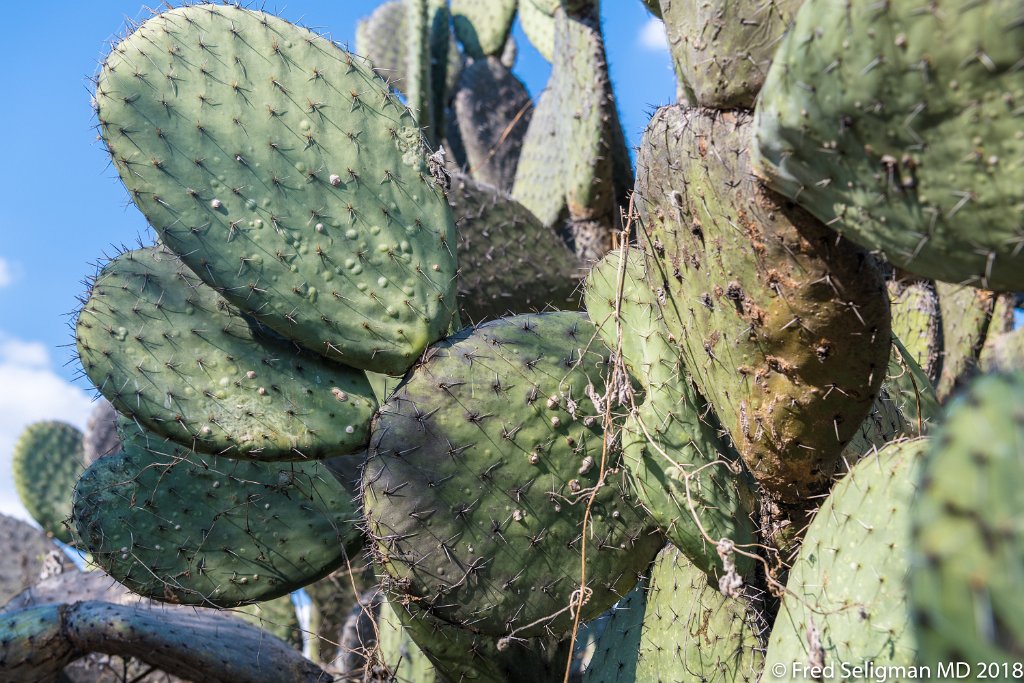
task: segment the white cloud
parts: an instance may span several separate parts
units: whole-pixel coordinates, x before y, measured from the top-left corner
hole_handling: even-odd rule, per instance
[[[0,257],[0,288],[4,287],[12,283],[14,279],[14,274],[12,266],[10,262],[2,257]]]
[[[14,446],[23,429],[32,422],[51,419],[66,421],[82,429],[93,406],[91,398],[84,390],[69,383],[54,372],[50,355],[46,347],[41,343],[18,339],[0,332],[0,512],[24,519],[30,519],[15,491],[11,465]]]
[[[669,49],[664,22],[658,18],[652,17],[643,25],[639,33],[638,42],[643,48],[652,51],[668,51]]]

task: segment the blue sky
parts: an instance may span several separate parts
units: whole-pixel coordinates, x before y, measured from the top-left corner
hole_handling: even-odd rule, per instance
[[[30,421],[59,418],[83,427],[91,405],[92,391],[87,381],[77,377],[68,322],[86,278],[105,254],[115,254],[120,245],[133,246],[139,237],[149,240],[146,222],[130,202],[96,139],[88,82],[115,37],[124,31],[128,21],[148,17],[142,0],[98,0],[50,7],[42,20],[39,6],[19,2],[4,8],[0,61],[14,71],[0,115],[0,129],[7,131],[0,173],[0,512],[26,517],[14,493],[10,472],[10,454],[18,434]],[[602,9],[612,77],[627,138],[635,147],[654,108],[674,100],[675,85],[660,23],[652,19],[639,0],[604,0]],[[343,45],[354,40],[356,21],[381,3],[377,0],[263,2],[262,8],[330,35]],[[515,70],[534,95],[543,89],[550,68],[516,29],[520,58]]]

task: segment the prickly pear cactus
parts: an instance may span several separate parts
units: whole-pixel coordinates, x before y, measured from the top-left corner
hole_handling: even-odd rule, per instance
[[[399,374],[448,329],[455,310],[454,226],[449,211],[427,168],[419,127],[403,105],[360,59],[344,52],[325,39],[266,14],[228,6],[199,5],[172,9],[149,20],[112,50],[99,77],[95,95],[101,132],[113,162],[137,204],[161,237],[196,274],[234,304],[251,311],[272,328],[312,350],[362,369]]]
[[[925,372],[931,382],[936,383],[941,375],[943,356],[943,332],[938,293],[934,282],[921,279],[900,278],[887,281],[891,301],[892,327],[893,334],[904,343],[914,360]]]
[[[871,660],[877,666],[911,666],[914,662],[914,646],[909,621],[905,585],[908,569],[908,540],[910,524],[910,504],[916,492],[921,459],[929,441],[923,439],[893,443],[861,460],[834,488],[813,519],[790,575],[788,584],[768,645],[765,664],[766,680],[788,680],[796,664],[805,667],[832,665],[831,673],[818,680],[847,680],[840,663],[859,663]]]
[[[1007,372],[1024,370],[1024,330],[1019,329],[1013,332],[1004,333],[987,339],[979,359],[979,366],[983,372],[995,372],[1000,371]]]
[[[120,430],[124,447],[120,454],[102,458],[88,467],[75,489],[73,517],[81,545],[110,575],[140,595],[169,602],[224,607],[269,600],[313,582],[341,565],[361,545],[353,500],[321,462],[263,463],[199,454],[148,433],[122,419]]]
[[[452,21],[455,34],[468,56],[474,59],[500,55],[511,30],[517,7],[517,0],[451,0],[451,9]]]
[[[682,683],[686,681],[734,682],[759,680],[764,657],[762,640],[768,627],[754,603],[742,596],[727,597],[708,581],[708,577],[677,548],[668,545],[660,553],[651,570],[649,580],[641,584],[613,609],[612,618],[599,639],[594,659],[585,672],[584,683],[614,683],[618,681],[658,681]]]
[[[883,4],[805,0],[777,52],[755,108],[757,140],[754,168],[774,190],[796,201],[822,222],[869,249],[881,252],[892,264],[920,276],[1003,291],[1024,288],[1024,252],[1013,247],[1021,230],[1020,207],[1024,199],[1024,140],[1012,102],[1024,89],[1024,74],[1018,66],[1024,53],[1024,14],[1017,0],[942,0],[925,5],[915,0],[892,0]]]
[[[490,186],[476,182],[461,174],[454,174],[447,195],[458,225],[459,291],[460,312],[470,321],[480,321],[511,313],[525,313],[553,308],[574,310],[580,307],[578,261],[554,230],[541,224],[526,208],[504,193]]]
[[[970,287],[939,282],[937,286],[941,316],[943,347],[942,371],[936,386],[938,397],[944,401],[958,388],[971,377],[975,370],[992,318],[996,297],[991,292]]]
[[[767,74],[772,58],[786,29],[803,0],[661,0],[661,13],[665,23],[677,76],[692,89],[696,99],[690,104],[717,109],[751,108]]]
[[[470,328],[434,346],[379,413],[363,478],[363,503],[377,563],[387,572],[395,597],[426,607],[439,619],[492,636],[519,637],[566,633],[574,620],[568,609],[581,589],[581,557],[586,557],[582,619],[598,616],[630,588],[663,541],[653,532],[621,487],[621,479],[604,474],[618,463],[614,452],[603,448],[602,415],[593,402],[603,391],[607,357],[596,340],[594,325],[579,312],[516,316]]]
[[[364,372],[336,364],[259,331],[259,325],[228,304],[183,265],[177,257],[159,246],[124,253],[109,263],[94,280],[88,301],[78,315],[76,337],[80,360],[90,379],[122,414],[129,415],[153,431],[203,451],[253,460],[299,460],[351,453],[364,449],[369,439],[369,421],[377,405]]]
[[[648,234],[642,237],[659,265],[648,276],[662,303],[661,311],[697,387],[713,407],[754,477],[768,493],[787,504],[798,505],[826,491],[841,453],[868,414],[885,373],[889,352],[890,329],[889,306],[884,282],[866,254],[846,241],[837,242],[832,232],[808,214],[759,186],[750,173],[751,120],[749,114],[668,107],[659,110],[647,129],[638,160],[636,203]]]
[[[49,604],[0,615],[0,642],[5,643],[0,659],[0,672],[11,681],[55,681],[60,671],[75,659],[91,652],[136,657],[163,671],[189,679],[223,683],[270,683],[284,680],[308,683],[324,680],[325,673],[285,643],[255,627],[211,612],[168,611],[150,607],[120,605],[97,601],[87,601],[71,604]]]
[[[1020,654],[1024,649],[1024,618],[1018,608],[1021,579],[1024,574],[1024,501],[1020,486],[1024,469],[1024,421],[1019,410],[1024,401],[1024,375],[985,376],[973,382],[965,394],[950,404],[946,421],[929,450],[921,472],[921,492],[913,507],[909,590],[919,664],[934,666],[950,662],[985,663],[999,667],[995,677],[1007,680],[1019,677]]]
[[[453,117],[449,120],[449,128],[453,125],[459,129],[455,132],[461,140],[470,174],[474,179],[509,192],[513,185],[522,144],[532,118],[533,106],[530,96],[522,82],[495,57],[477,59],[463,71],[452,104]]]
[[[588,315],[592,317],[605,344],[624,360],[633,376],[644,386],[645,394],[642,405],[634,409],[623,427],[623,454],[631,487],[650,516],[699,568],[715,576],[724,575],[723,555],[733,561],[741,574],[746,574],[752,567],[749,557],[754,551],[754,528],[751,520],[756,504],[751,480],[739,464],[737,452],[719,437],[720,426],[705,402],[693,388],[659,312],[655,296],[646,282],[647,269],[646,256],[636,249],[611,251],[588,275],[584,292]],[[734,555],[736,546],[746,555]]]
[[[44,421],[31,424],[23,431],[15,445],[12,462],[14,482],[23,505],[47,533],[66,543],[70,543],[72,538],[66,523],[71,515],[71,496],[75,483],[85,467],[81,431],[67,423],[56,421]]]
[[[408,631],[404,628],[393,606],[386,599],[380,606],[380,615],[378,620],[379,638],[379,646],[376,654],[377,660],[393,674],[398,683],[435,683],[437,672],[428,658],[410,636]]]

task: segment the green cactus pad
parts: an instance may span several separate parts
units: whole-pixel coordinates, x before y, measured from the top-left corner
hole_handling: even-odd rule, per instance
[[[453,174],[448,196],[458,226],[459,301],[462,314],[470,320],[479,321],[511,313],[527,313],[552,307],[556,309],[578,309],[580,304],[578,262],[555,231],[540,224],[532,214],[512,198],[493,187],[476,182],[460,174]]]
[[[475,59],[500,55],[509,36],[516,13],[517,0],[451,0],[451,12],[455,34],[467,55]]]
[[[32,516],[47,533],[66,543],[71,543],[72,537],[66,523],[71,515],[71,498],[75,483],[85,468],[82,433],[73,425],[57,421],[44,421],[31,424],[22,432],[14,447],[12,466],[15,486],[22,503]]]
[[[87,601],[71,604],[50,604],[0,615],[0,641],[5,645],[0,654],[0,673],[5,681],[56,681],[61,670],[75,659],[92,652],[137,658],[169,674],[212,683],[277,683],[281,681],[312,683],[325,680],[326,674],[286,644],[255,627],[221,615],[115,604],[97,601]]]
[[[403,599],[419,601],[442,620],[494,636],[528,637],[545,633],[561,635],[573,624],[568,606],[580,586],[581,554],[585,543],[587,600],[581,618],[596,617],[630,589],[663,540],[651,530],[621,486],[621,477],[609,476],[594,495],[585,536],[581,536],[584,514],[603,469],[616,464],[613,451],[602,461],[602,422],[590,397],[604,392],[605,356],[593,325],[580,313],[552,313],[505,318],[468,329],[434,346],[380,412],[363,475],[364,507],[378,563],[385,569]]]
[[[597,260],[609,250],[618,217],[615,170],[617,157],[628,156],[612,91],[597,7],[575,14],[560,10],[555,13],[555,50],[552,69],[560,74],[555,81],[559,98],[558,139],[563,149],[566,201],[570,219],[567,228],[578,256],[588,260]],[[627,184],[632,186],[631,172]]]
[[[463,71],[453,103],[454,121],[464,148],[469,169],[473,178],[504,190],[510,190],[514,181],[521,148],[533,113],[533,106],[530,96],[522,82],[496,58],[477,59]]]
[[[774,54],[785,31],[803,0],[661,0],[661,10],[665,23],[676,71],[692,89],[696,99],[689,104],[721,110],[752,107],[766,76]]]
[[[135,592],[161,601],[225,607],[268,600],[288,593],[328,574],[358,549],[361,542],[356,526],[357,512],[351,497],[321,463],[268,463],[243,461],[198,454],[142,431],[124,419],[120,426],[124,448],[119,454],[98,460],[84,473],[75,490],[74,519],[81,544],[108,573]]]
[[[301,345],[361,369],[401,375],[429,344],[445,334],[455,310],[454,226],[446,203],[430,177],[417,124],[405,108],[361,60],[335,47],[330,41],[271,16],[230,6],[197,5],[172,9],[149,20],[112,50],[98,79],[95,96],[101,131],[113,162],[137,204],[166,244],[200,277],[233,303]]]
[[[711,683],[758,681],[764,656],[760,639],[767,626],[758,612],[744,596],[728,597],[708,582],[708,577],[678,549],[668,546],[662,550],[653,566],[649,580],[630,593],[613,611],[612,619],[601,636],[594,659],[584,676],[584,683],[615,683],[621,681],[661,681],[665,683],[695,681]]]
[[[234,613],[240,618],[256,626],[279,639],[301,650],[303,638],[301,625],[290,594],[269,600],[239,607]]]
[[[905,582],[907,575],[911,502],[916,492],[921,459],[929,441],[921,439],[894,443],[860,461],[836,486],[817,512],[791,570],[786,591],[767,647],[764,681],[791,680],[794,664],[832,666],[832,673],[817,680],[846,680],[841,663],[858,664],[871,660],[876,667],[907,666],[914,664],[914,645],[910,628]]]
[[[357,23],[355,43],[356,53],[366,58],[373,66],[374,71],[397,90],[402,91],[406,82],[407,54],[407,41],[396,39],[396,36],[405,36],[405,9],[403,0],[391,0],[381,4],[367,17]]]
[[[827,225],[866,247],[881,252],[890,263],[920,276],[1003,291],[1024,288],[1024,252],[1020,248],[1024,199],[1024,144],[1016,102],[1024,93],[1024,11],[1017,0],[944,0],[923,4],[917,0],[893,0],[883,3],[838,3],[831,0],[805,0],[778,50],[756,106],[757,150],[754,167],[775,190],[794,200]]]
[[[624,265],[622,250],[612,251],[589,273],[584,290],[588,314],[594,320],[604,344],[619,352],[635,378],[645,386],[644,404],[634,411],[623,427],[622,444],[628,479],[645,509],[667,535],[702,570],[718,577],[724,572],[716,544],[724,538],[749,553],[755,552],[752,517],[756,498],[734,450],[720,438],[717,420],[703,399],[695,392],[658,310],[656,298],[645,280],[647,267],[644,254],[633,248],[626,252]],[[733,557],[741,575],[753,568],[748,556]]]
[[[540,5],[544,4],[543,0],[520,0],[518,13],[520,24],[524,33],[529,41],[545,60],[552,63],[554,55],[555,32],[554,9],[548,12]]]
[[[361,451],[369,441],[369,423],[377,405],[365,373],[327,360],[259,331],[259,326],[235,310],[164,248],[150,247],[126,253],[111,261],[95,279],[87,302],[77,317],[78,352],[87,375],[122,414],[129,415],[158,433],[202,451],[255,460],[288,460],[317,459]]]
[[[987,334],[995,306],[996,298],[991,291],[979,290],[971,287],[938,282],[936,284],[939,301],[942,328],[943,352],[942,370],[936,386],[937,396],[944,401],[974,374]]]
[[[647,130],[639,156],[636,202],[647,233],[640,237],[658,264],[649,279],[665,301],[660,310],[699,391],[710,402],[753,475],[769,493],[788,505],[799,504],[826,490],[840,455],[869,412],[885,374],[890,348],[889,304],[883,279],[866,254],[847,241],[837,242],[834,234],[810,215],[756,184],[749,170],[749,146],[752,131],[748,114],[671,107],[659,109]]]
[[[100,398],[89,417],[83,437],[83,458],[86,466],[103,456],[116,453],[120,450],[121,446],[116,427],[118,414],[111,403],[104,398]]]
[[[1021,584],[1024,579],[1024,498],[1020,484],[1024,478],[1024,424],[1019,406],[1024,405],[1024,374],[983,377],[971,384],[965,395],[950,404],[946,422],[934,440],[922,468],[920,493],[912,509],[910,595],[919,664],[935,667],[941,662],[969,662],[975,674],[979,663],[1000,665],[995,678],[1006,681],[1019,677],[1011,673],[1024,652],[1024,616],[1019,608]],[[1003,673],[1008,664],[1011,674]]]
[[[394,608],[388,601],[384,600],[380,606],[380,613],[377,624],[379,632],[379,646],[377,657],[395,677],[398,683],[435,683],[437,674],[433,665],[403,626]]]
[[[534,681],[538,683],[561,683],[571,648],[567,638],[559,639],[548,637],[519,637],[502,639],[457,627],[428,613],[415,604],[405,605],[391,601],[392,614],[388,618],[394,617],[438,674],[438,680],[459,681],[480,681],[484,683],[518,683],[522,681]],[[416,673],[426,674],[425,662],[413,653]]]
[[[436,146],[442,127],[446,97],[448,57],[447,51],[451,37],[449,29],[450,16],[446,0],[403,0],[405,10],[404,35],[407,43],[405,69],[407,79],[403,85],[403,90],[410,108],[430,145]],[[400,36],[391,36],[390,40],[400,40]]]
[[[905,344],[912,358],[925,372],[931,382],[938,382],[942,368],[942,318],[940,312],[938,293],[934,282],[928,280],[902,278],[886,281],[890,296],[893,334]]]
[[[1024,370],[1024,328],[1011,332],[1005,333],[986,339],[979,361],[979,366],[983,372],[1007,372]]]
[[[548,227],[559,227],[566,214],[564,164],[562,144],[559,138],[559,121],[563,113],[559,82],[562,77],[558,70],[553,70],[546,88],[539,97],[528,128],[524,137],[517,165],[511,196],[532,212],[541,223]]]

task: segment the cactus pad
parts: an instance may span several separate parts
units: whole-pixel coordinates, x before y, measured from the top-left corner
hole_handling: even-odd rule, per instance
[[[646,511],[701,570],[717,576],[724,570],[715,545],[724,538],[751,554],[754,534],[751,518],[755,506],[753,490],[734,450],[719,437],[720,426],[703,399],[695,392],[658,310],[657,301],[646,281],[645,255],[635,249],[612,251],[589,273],[584,291],[587,309],[606,345],[615,350],[621,334],[621,357],[646,391],[643,403],[624,424],[622,442],[628,479]],[[742,575],[752,567],[747,556],[734,557]],[[620,277],[622,281],[621,298],[617,290]]]
[[[584,675],[584,683],[614,683],[618,681],[660,681],[667,683],[698,681],[713,683],[757,681],[763,660],[761,637],[767,626],[753,604],[744,597],[727,597],[707,581],[708,577],[678,549],[668,545],[660,553],[652,568],[649,580],[630,593],[613,611],[612,619],[600,638],[594,660]]]
[[[138,429],[130,421],[122,420],[120,429],[124,446],[120,454],[102,458],[90,466],[75,488],[74,519],[82,545],[108,573],[134,591],[157,600],[190,604],[225,607],[273,599],[317,580],[343,563],[362,543],[355,527],[357,514],[352,499],[322,463],[267,463],[242,461],[197,454]]]
[[[923,4],[917,0],[847,3],[830,0],[805,0],[777,52],[756,106],[757,150],[754,167],[773,189],[794,200],[824,223],[867,248],[881,252],[890,263],[920,276],[1003,291],[1024,288],[1024,251],[1020,250],[1024,196],[1024,144],[1016,102],[1024,92],[1024,12],[1018,0],[943,0]]]
[[[533,112],[533,106],[530,96],[522,82],[495,57],[477,60],[463,70],[453,102],[454,124],[458,126],[458,136],[465,150],[468,167],[473,178],[504,190],[510,190],[514,180],[520,152]]]
[[[23,505],[46,532],[66,543],[71,542],[71,534],[66,524],[71,515],[71,499],[75,483],[85,467],[81,432],[72,425],[57,421],[44,421],[31,424],[21,434],[14,448],[12,465],[15,485]]]
[[[477,59],[501,54],[511,30],[517,7],[517,0],[451,0],[451,13],[455,34],[468,56]]]
[[[203,283],[172,254],[157,246],[124,253],[106,266],[93,283],[89,299],[78,315],[77,334],[79,354],[88,377],[122,414],[129,415],[156,432],[202,451],[255,460],[315,459],[361,451],[369,440],[369,421],[377,405],[364,372],[336,364],[264,333]]]
[[[847,241],[838,242],[827,226],[755,183],[749,168],[750,118],[747,114],[672,107],[661,108],[649,125],[638,161],[637,204],[648,234],[641,237],[659,265],[649,276],[665,300],[660,309],[697,387],[717,413],[750,470],[767,491],[790,505],[826,491],[840,454],[870,410],[885,373],[890,347],[889,305],[884,282],[866,254]]]
[[[88,601],[72,604],[49,604],[0,615],[0,640],[4,645],[0,658],[0,674],[10,681],[54,681],[63,667],[79,657],[92,652],[138,658],[170,674],[211,683],[275,683],[288,680],[298,683],[313,683],[324,680],[326,674],[286,644],[255,627],[223,615],[165,610],[153,607],[120,605],[97,601]]]
[[[1021,488],[1024,477],[1024,422],[1019,407],[1024,404],[1024,374],[985,377],[973,382],[966,393],[950,405],[946,422],[930,448],[923,467],[920,494],[913,507],[912,558],[909,589],[920,664],[934,667],[941,662],[969,662],[977,673],[977,662],[1014,666],[1024,651],[1024,616],[1019,608],[1021,584],[1024,579],[1024,499]],[[1003,674],[995,677],[1008,681],[1018,676]]]
[[[402,599],[419,601],[442,620],[491,635],[525,637],[566,632],[573,622],[567,606],[580,587],[581,555],[585,548],[588,601],[582,612],[583,619],[600,614],[631,588],[661,543],[621,488],[619,478],[608,477],[593,497],[585,536],[581,536],[585,510],[602,476],[602,421],[588,396],[603,393],[606,356],[600,352],[593,325],[579,313],[550,313],[506,318],[465,330],[436,345],[380,411],[363,476],[365,512],[378,559]],[[605,467],[615,464],[609,452]]]
[[[0,537],[5,538],[4,552],[0,556],[0,606],[5,603],[24,589],[34,584],[46,570],[47,566],[56,558],[63,565],[63,555],[57,545],[48,538],[45,533],[23,521],[0,513]]]
[[[755,98],[764,81],[778,44],[802,0],[661,0],[661,12],[665,22],[676,71],[692,89],[696,99],[690,104],[722,110],[753,107]]]
[[[833,665],[834,680],[846,680],[840,663],[858,664],[872,659],[876,667],[914,664],[914,646],[909,622],[905,585],[908,568],[908,547],[911,502],[916,491],[921,457],[928,444],[927,440],[896,442],[861,460],[846,477],[839,481],[814,517],[790,574],[787,588],[767,648],[765,671],[771,673],[773,665],[784,664],[788,673],[796,663],[822,666]]]
[[[970,287],[939,282],[936,287],[939,298],[942,331],[943,351],[942,370],[935,388],[939,397],[943,401],[973,375],[986,339],[995,306],[996,298],[992,292]]]
[[[934,282],[918,279],[901,278],[887,281],[891,301],[892,327],[893,334],[905,344],[912,358],[925,372],[931,382],[937,382],[941,373],[943,356],[942,317],[940,311],[939,297]]]
[[[578,261],[553,229],[541,225],[532,213],[513,199],[493,187],[476,182],[460,174],[453,174],[448,196],[458,226],[459,298],[461,312],[469,319],[476,321],[500,316],[509,312],[524,313],[543,310],[549,306],[558,309],[579,309]]]
[[[137,204],[163,240],[192,270],[234,304],[252,312],[273,329],[309,348],[361,369],[400,374],[448,328],[455,309],[454,225],[442,195],[429,176],[418,126],[404,106],[363,62],[325,39],[268,15],[231,6],[195,5],[170,10],[151,19],[115,47],[105,62],[95,92],[101,131],[114,164]]]

